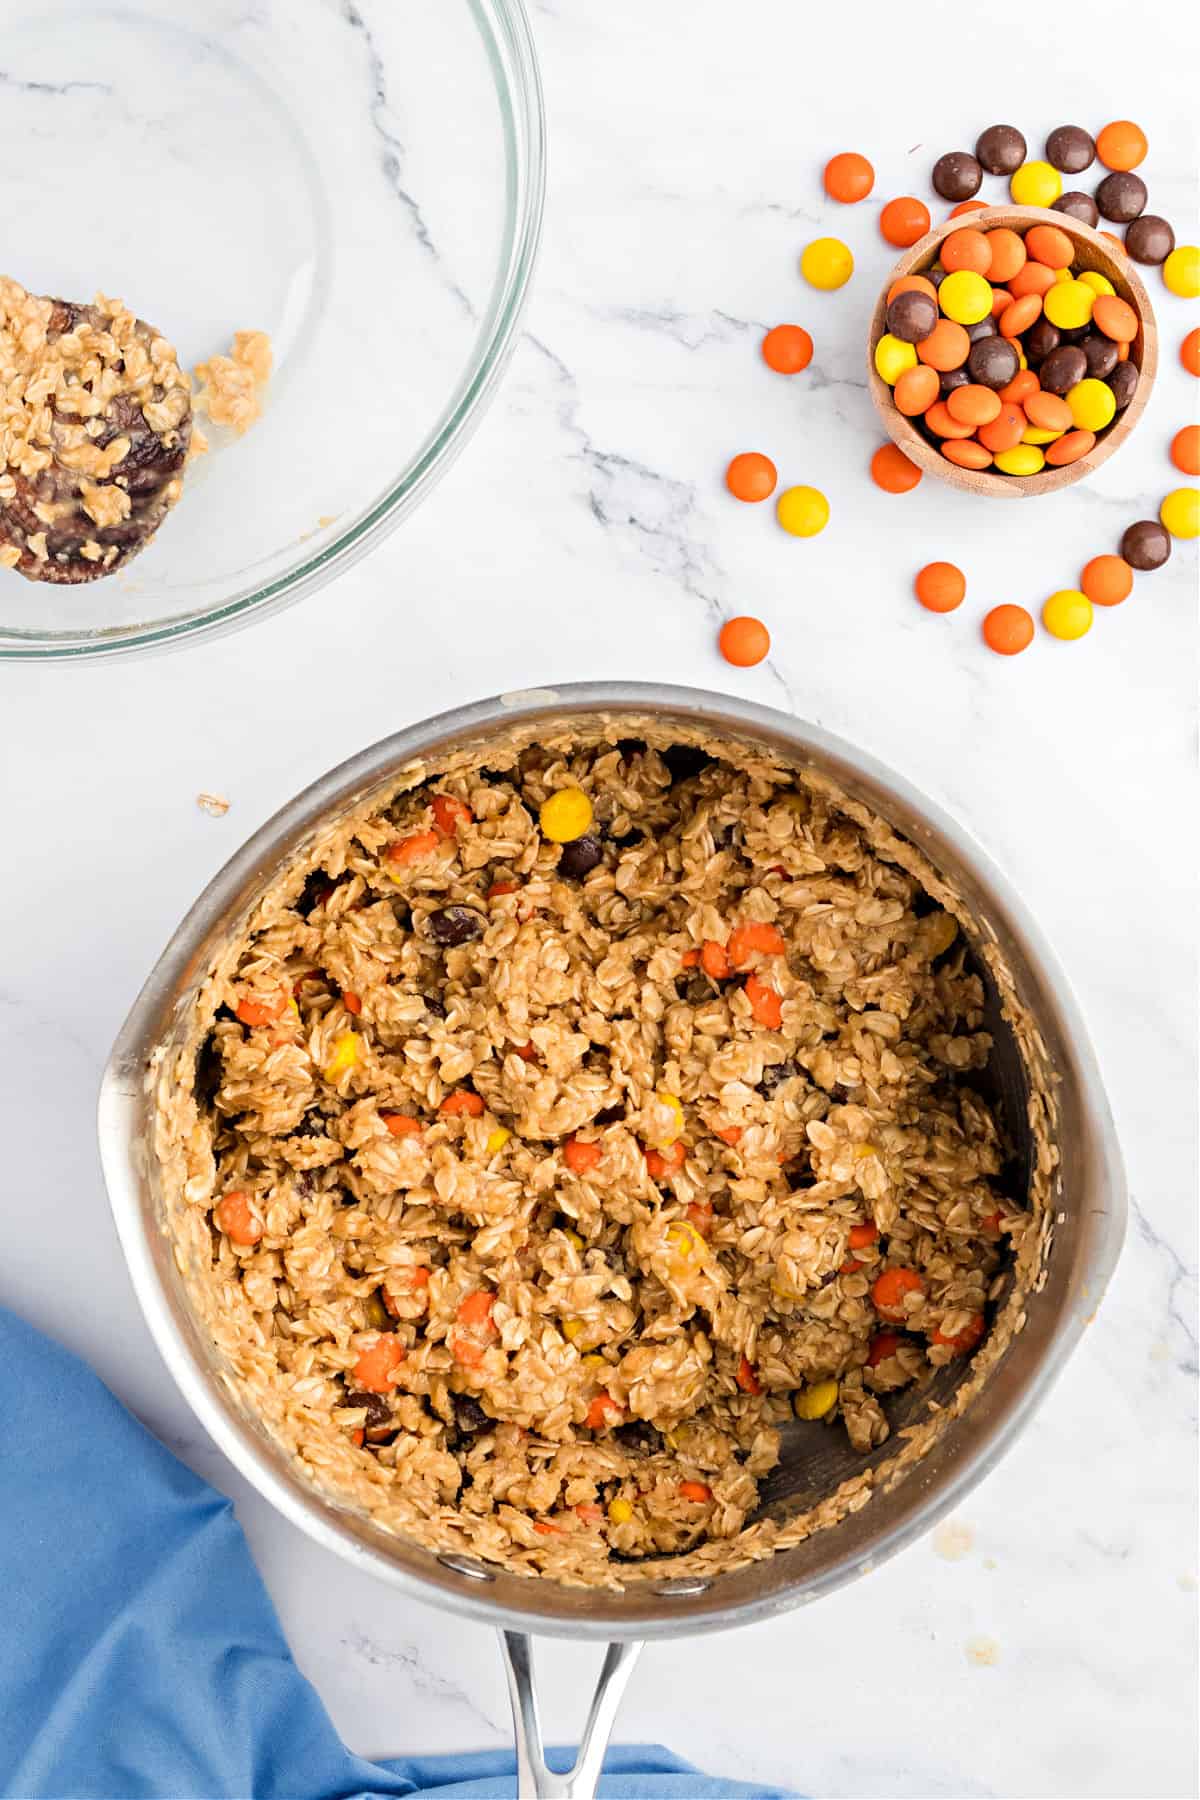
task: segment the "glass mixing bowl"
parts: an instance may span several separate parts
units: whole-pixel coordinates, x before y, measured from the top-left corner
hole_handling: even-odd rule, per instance
[[[33,292],[75,300],[115,294],[174,343],[184,367],[228,349],[235,329],[266,330],[276,359],[261,418],[240,439],[197,416],[213,448],[189,466],[182,498],[149,547],[120,573],[78,586],[38,583],[0,569],[0,658],[87,657],[212,635],[292,602],[333,578],[394,526],[443,472],[484,408],[511,347],[537,251],[544,187],[544,119],[535,51],[521,0],[211,0],[201,9],[186,1],[20,0],[6,10],[0,93],[0,208],[6,244],[0,269]]]

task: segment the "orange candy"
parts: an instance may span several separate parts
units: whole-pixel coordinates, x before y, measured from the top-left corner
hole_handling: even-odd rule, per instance
[[[985,617],[982,626],[983,637],[988,647],[998,654],[1009,656],[1018,654],[1028,647],[1034,637],[1034,621],[1028,610],[1007,602],[991,609]]]
[[[930,229],[930,215],[928,209],[921,200],[911,196],[903,196],[887,202],[880,215],[880,229],[886,241],[897,248],[908,248]]]
[[[987,276],[992,264],[992,252],[988,237],[981,231],[968,227],[954,231],[943,240],[940,251],[940,259],[942,266],[948,273],[965,270]]]
[[[966,439],[973,435],[974,427],[955,418],[944,401],[938,401],[928,409],[924,416],[925,423],[929,430],[942,439]]]
[[[1026,294],[1012,303],[999,317],[998,328],[1001,335],[1009,339],[1016,339],[1035,322],[1042,312],[1043,302],[1041,296],[1034,294]]]
[[[929,336],[916,346],[919,361],[924,364],[943,373],[961,367],[966,360],[970,347],[970,340],[964,326],[943,317],[938,322]]]
[[[858,153],[844,152],[834,156],[826,165],[823,178],[825,191],[833,199],[845,205],[860,202],[871,193],[874,184],[875,172],[870,162]]]
[[[980,427],[978,432],[979,442],[988,452],[995,454],[1013,448],[1021,441],[1027,422],[1022,407],[1006,397],[1003,391],[998,397],[1001,403],[1001,410],[993,421]]]
[[[1039,391],[1040,387],[1038,376],[1034,371],[1026,369],[1018,372],[1009,383],[999,391],[1002,400],[1022,405],[1028,396]]]
[[[1137,315],[1132,307],[1117,295],[1097,295],[1092,314],[1092,322],[1107,337],[1119,343],[1131,343],[1136,336],[1138,327]]]
[[[1200,426],[1192,424],[1183,428],[1177,433],[1172,441],[1170,454],[1172,462],[1182,473],[1193,476],[1200,474]]]
[[[1020,234],[1008,228],[994,228],[985,235],[991,254],[989,278],[993,283],[1006,283],[1024,266],[1028,255],[1024,241]]]
[[[934,613],[947,613],[956,609],[965,597],[966,584],[963,572],[951,563],[939,561],[926,565],[918,572],[914,584],[916,596],[923,607]]]
[[[993,457],[974,437],[965,439],[944,441],[941,447],[941,454],[947,460],[958,466],[974,470],[987,469],[992,463]]]
[[[728,465],[725,478],[727,489],[739,500],[752,503],[761,502],[771,495],[777,483],[777,470],[772,461],[763,454],[750,452],[736,455]]]
[[[1194,376],[1200,376],[1200,328],[1193,328],[1183,339],[1180,350],[1180,359],[1185,370]]]
[[[993,319],[997,319],[1013,301],[1013,296],[1007,288],[1001,287],[993,288],[991,315]]]
[[[1023,403],[1024,410],[1030,423],[1040,429],[1066,433],[1071,427],[1074,419],[1067,401],[1054,394],[1039,391],[1029,394]]]
[[[908,291],[923,291],[936,300],[938,291],[932,281],[922,276],[905,276],[897,279],[888,290],[886,302],[890,305],[895,296]]]
[[[739,667],[752,667],[764,660],[770,650],[770,636],[765,623],[751,616],[740,616],[727,621],[721,629],[718,640],[719,651],[728,663]]]
[[[809,333],[799,325],[781,324],[769,330],[762,341],[761,352],[764,360],[770,368],[776,372],[789,375],[800,372],[810,364],[813,353],[813,342]]]
[[[1014,299],[1020,298],[1030,294],[1044,295],[1055,282],[1054,272],[1045,264],[1028,259],[1021,269],[1005,283]]]
[[[991,423],[999,416],[1002,410],[1002,403],[998,394],[992,389],[980,384],[968,383],[950,391],[946,400],[947,410],[955,421],[973,428]]]
[[[1046,445],[1044,453],[1046,462],[1049,466],[1058,467],[1068,466],[1089,453],[1096,441],[1095,433],[1082,429],[1067,433],[1062,437]]]
[[[922,471],[894,444],[890,442],[880,446],[873,456],[870,465],[870,473],[877,486],[889,493],[899,494],[910,491],[917,486],[922,477]]]
[[[1069,268],[1073,260],[1074,250],[1072,240],[1066,232],[1054,226],[1038,224],[1030,228],[1025,237],[1026,257],[1053,270]]]
[[[1106,240],[1113,249],[1118,252],[1124,257],[1127,255],[1123,241],[1113,233],[1106,230],[1100,230],[1099,235]]]
[[[974,211],[987,209],[988,202],[972,199],[961,202],[952,209],[947,218],[952,219],[967,215]]]
[[[1094,605],[1113,606],[1123,602],[1133,589],[1133,570],[1121,556],[1108,554],[1092,558],[1084,567],[1080,580],[1081,590]]]
[[[932,367],[919,363],[916,367],[906,370],[897,382],[893,391],[893,398],[896,409],[906,416],[914,417],[925,412],[938,399],[939,387],[938,374]]]
[[[1096,136],[1096,148],[1099,159],[1108,169],[1121,172],[1135,169],[1144,159],[1148,150],[1147,140],[1141,128],[1132,121],[1118,120],[1105,125]]]

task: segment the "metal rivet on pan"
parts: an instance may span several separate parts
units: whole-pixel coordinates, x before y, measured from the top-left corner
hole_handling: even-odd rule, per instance
[[[474,1580],[484,1582],[491,1582],[495,1580],[495,1573],[483,1564],[470,1557],[453,1553],[446,1553],[438,1556],[438,1562],[448,1569]]]
[[[709,1578],[690,1577],[669,1579],[655,1584],[652,1591],[663,1597],[689,1597],[703,1593],[712,1585]]]

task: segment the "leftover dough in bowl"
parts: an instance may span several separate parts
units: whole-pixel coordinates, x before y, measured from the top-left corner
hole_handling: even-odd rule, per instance
[[[512,728],[477,749],[418,764],[312,841],[233,931],[174,1044],[156,1059],[156,1156],[178,1266],[235,1395],[326,1495],[421,1545],[568,1582],[604,1586],[746,1566],[859,1509],[877,1483],[914,1464],[969,1401],[1018,1329],[1048,1242],[1052,1115],[1037,1043],[996,950],[914,846],[815,772],[713,732],[631,716]],[[998,1022],[1022,1061],[1027,1118],[998,1118],[989,1071]],[[842,1436],[841,1478],[776,1491],[780,1460],[820,1465],[833,1433]],[[1011,1156],[1015,1131],[1027,1138],[1024,1170]]]

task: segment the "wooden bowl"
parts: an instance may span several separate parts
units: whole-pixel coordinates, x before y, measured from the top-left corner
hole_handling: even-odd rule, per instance
[[[1039,208],[998,205],[959,216],[931,230],[899,259],[885,284],[874,311],[868,341],[868,381],[876,409],[889,436],[916,466],[966,491],[981,495],[1030,496],[1053,492],[1088,476],[1114,453],[1133,430],[1148,401],[1157,368],[1157,332],[1149,296],[1130,259],[1116,252],[1096,230],[1060,212]],[[1047,467],[1035,475],[1022,477],[965,469],[952,463],[895,407],[891,390],[874,368],[875,345],[884,333],[888,291],[899,277],[923,273],[937,261],[941,244],[951,232],[967,226],[983,230],[1007,226],[1023,234],[1036,223],[1052,224],[1069,236],[1075,247],[1075,267],[1103,273],[1138,315],[1139,327],[1129,355],[1139,368],[1139,380],[1130,403],[1115,418],[1086,456],[1062,468]]]

